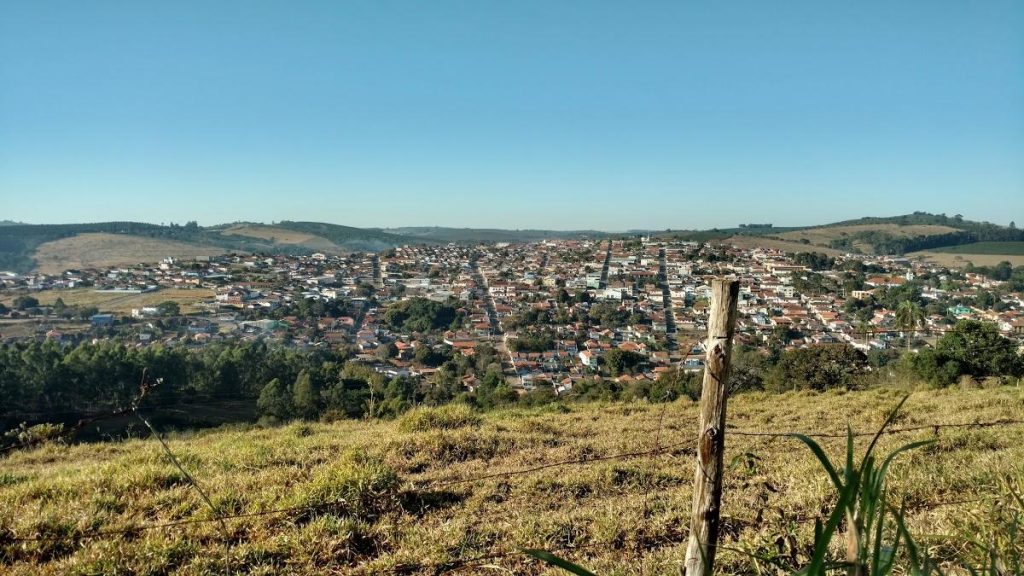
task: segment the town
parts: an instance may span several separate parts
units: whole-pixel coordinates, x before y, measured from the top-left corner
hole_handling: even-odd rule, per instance
[[[742,281],[736,341],[753,349],[797,349],[817,345],[846,344],[871,355],[926,348],[960,318],[993,323],[1002,335],[1020,342],[1024,339],[1024,294],[1009,282],[1009,264],[972,271],[949,269],[904,257],[799,253],[638,236],[626,238],[461,245],[410,245],[378,253],[279,255],[234,254],[103,269],[68,270],[58,275],[3,273],[0,277],[0,337],[4,343],[51,340],[65,347],[110,339],[131,347],[155,346],[199,348],[215,343],[258,341],[299,350],[332,349],[389,378],[430,379],[438,369],[438,351],[471,359],[483,350],[493,355],[508,386],[522,394],[536,389],[564,395],[585,379],[600,376],[622,382],[654,380],[669,370],[699,372],[703,367],[710,278],[729,275]],[[460,373],[460,387],[472,393],[483,373]],[[916,313],[900,315],[900,302],[912,302]]]

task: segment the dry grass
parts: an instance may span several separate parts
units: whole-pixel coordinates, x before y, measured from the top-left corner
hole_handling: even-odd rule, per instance
[[[736,235],[722,240],[719,243],[727,245],[734,245],[744,249],[765,248],[781,250],[787,252],[797,253],[804,252],[816,252],[823,253],[830,256],[838,256],[843,254],[843,251],[821,246],[804,244],[794,241],[786,241],[759,236]]]
[[[684,558],[694,464],[691,447],[697,407],[687,400],[669,404],[595,404],[489,413],[479,423],[465,415],[413,416],[399,422],[340,422],[329,424],[294,424],[272,429],[237,427],[171,437],[170,446],[206,488],[221,513],[240,513],[337,501],[339,505],[308,511],[228,520],[231,571],[254,574],[435,574],[444,563],[526,547],[550,549],[601,574],[678,574]],[[8,456],[0,474],[0,569],[11,575],[127,573],[192,575],[222,573],[225,561],[220,528],[213,521],[102,539],[12,542],[9,536],[63,535],[185,519],[208,519],[212,515],[152,439],[74,446],[49,446]],[[900,457],[891,472],[891,495],[906,502],[911,529],[925,541],[932,555],[948,563],[965,555],[968,535],[984,541],[996,529],[997,502],[988,500],[935,507],[936,502],[996,497],[1002,482],[1024,483],[1024,425],[1018,427],[943,429],[935,445]],[[805,521],[834,504],[829,482],[808,450],[791,439],[727,435],[723,549],[720,553],[721,573],[751,573],[755,568],[747,552],[806,561],[814,524]],[[730,423],[745,430],[843,431],[848,420],[860,431],[878,426],[903,393],[882,389],[855,393],[739,395],[730,404]],[[1024,409],[1024,393],[1014,387],[971,391],[950,390],[914,392],[896,426],[1018,418]],[[516,553],[461,567],[462,573],[503,573],[482,565],[499,566],[510,574],[556,573]],[[593,461],[474,481],[451,482],[580,458]],[[883,437],[882,452],[907,442],[932,436],[929,430]],[[617,460],[592,459],[674,445],[663,455]],[[835,456],[843,447],[843,439],[826,439],[822,445]]]
[[[97,233],[84,233],[71,237],[45,243],[39,246],[33,256],[37,264],[36,268],[40,273],[57,274],[69,269],[98,268],[146,263],[155,263],[167,257],[185,259],[223,254],[225,250],[168,240],[121,234]]]
[[[288,245],[299,245],[316,250],[335,252],[342,251],[339,247],[328,239],[315,235],[272,226],[254,225],[242,225],[223,230],[222,235],[241,236],[271,241],[275,244]]]
[[[826,246],[833,240],[854,235],[861,232],[884,232],[898,237],[925,236],[941,234],[958,231],[952,227],[937,225],[900,225],[891,223],[883,224],[869,224],[813,228],[804,230],[792,231],[780,234],[779,237],[788,241],[799,242],[803,239],[809,240],[811,244]]]
[[[125,314],[130,313],[131,309],[146,306],[154,306],[167,301],[174,301],[180,305],[182,313],[197,312],[199,302],[212,299],[215,294],[212,290],[203,288],[191,289],[162,289],[152,292],[135,294],[106,291],[97,291],[92,288],[77,288],[62,290],[47,290],[30,293],[43,305],[53,305],[59,297],[68,306],[96,307],[102,312]],[[11,293],[5,295],[0,301],[9,306],[20,293]]]
[[[911,258],[919,258],[940,266],[951,268],[965,267],[969,264],[976,266],[994,266],[1002,261],[1009,261],[1012,266],[1024,266],[1024,255],[969,254],[947,253],[928,251],[921,251],[906,254]]]

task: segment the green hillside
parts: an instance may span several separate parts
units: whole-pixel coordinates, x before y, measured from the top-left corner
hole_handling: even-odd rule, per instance
[[[1024,241],[1006,241],[1002,242],[982,242],[939,248],[933,250],[946,253],[963,254],[1002,255],[1024,255]]]

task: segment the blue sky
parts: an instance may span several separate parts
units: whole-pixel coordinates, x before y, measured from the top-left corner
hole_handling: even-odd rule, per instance
[[[1024,221],[1024,1],[762,2],[437,1],[204,2],[0,1],[0,219],[45,222],[132,220],[160,222],[306,219],[360,226],[447,226],[575,229],[700,228],[755,222],[795,225],[925,210],[1002,223]]]

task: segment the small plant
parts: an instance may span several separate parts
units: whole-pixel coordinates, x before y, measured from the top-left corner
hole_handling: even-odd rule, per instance
[[[21,423],[18,427],[4,433],[3,438],[9,442],[9,446],[20,448],[30,448],[53,442],[60,441],[64,432],[64,428],[63,424],[57,424],[45,423],[29,426],[25,423]]]
[[[526,554],[553,566],[560,568],[572,574],[579,576],[597,576],[597,575],[573,563],[557,557],[546,551],[534,549],[529,549],[522,551]]]
[[[917,550],[903,522],[903,513],[887,503],[885,479],[890,465],[895,457],[904,452],[929,444],[934,441],[923,441],[907,444],[895,450],[879,462],[873,451],[883,432],[895,419],[907,397],[903,398],[873,438],[858,466],[854,459],[854,434],[848,425],[845,467],[837,470],[817,442],[808,436],[800,434],[792,435],[807,445],[824,468],[838,494],[838,500],[834,510],[824,523],[816,520],[814,549],[810,564],[796,574],[814,576],[825,574],[830,569],[845,568],[850,576],[880,576],[892,573],[901,538],[906,543],[915,574],[926,570],[927,560],[918,558]],[[833,536],[845,519],[846,557],[844,561],[829,561],[828,554]],[[892,536],[886,541],[886,525],[888,520]]]
[[[903,513],[889,505],[886,496],[886,476],[893,459],[901,453],[929,444],[934,441],[923,441],[906,444],[879,461],[873,453],[877,443],[886,429],[896,418],[900,409],[909,397],[904,397],[874,436],[859,464],[854,459],[854,433],[848,425],[845,465],[839,470],[835,467],[819,444],[809,436],[798,434],[791,435],[807,445],[826,471],[838,494],[836,506],[825,522],[816,521],[813,553],[810,564],[796,572],[796,576],[822,576],[831,570],[845,568],[849,576],[886,576],[892,574],[901,540],[907,548],[911,563],[911,573],[922,576],[938,572],[928,559],[920,554],[903,521]],[[526,554],[577,575],[593,575],[585,569],[541,550],[524,550]],[[829,560],[829,550],[834,535],[845,519],[846,560]]]
[[[984,553],[985,563],[980,566],[965,565],[966,570],[973,576],[1024,576],[1024,498],[1008,479],[1004,490],[1008,493],[1006,500],[998,503],[1000,510],[994,515],[998,518],[997,522],[1003,530],[999,532],[1004,537],[992,539],[985,543],[973,539],[969,542]]]

